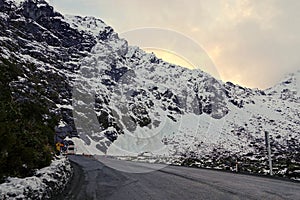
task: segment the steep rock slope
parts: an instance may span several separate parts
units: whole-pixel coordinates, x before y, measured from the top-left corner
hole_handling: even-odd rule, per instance
[[[53,150],[54,127],[61,118],[73,126],[72,111],[67,108],[71,105],[72,76],[79,67],[78,61],[92,48],[94,40],[92,36],[83,34],[76,30],[71,28],[69,24],[65,23],[61,14],[55,12],[52,7],[43,1],[25,1],[20,4],[13,1],[6,1],[0,0],[0,70],[1,72],[0,83],[1,94],[0,99],[0,107],[1,111],[0,120],[0,139],[1,143],[0,152],[0,183],[8,176],[16,176],[20,177],[33,175],[35,169],[44,167],[50,164]],[[75,132],[69,134],[76,134],[76,130]]]
[[[265,91],[246,88],[230,83],[224,83],[199,70],[190,70],[167,63],[151,54],[147,54],[137,47],[129,47],[124,40],[120,39],[112,31],[109,37],[98,39],[89,56],[82,60],[82,66],[78,73],[73,94],[74,112],[77,117],[77,128],[82,130],[79,134],[86,144],[84,148],[92,154],[127,155],[133,156],[147,152],[168,157],[184,157],[184,164],[195,164],[203,166],[227,168],[240,161],[243,170],[266,173],[265,132],[270,132],[274,164],[277,169],[276,173],[290,173],[294,176],[299,176],[293,170],[297,171],[299,167],[299,72],[288,76],[286,80],[276,86]],[[78,30],[88,30],[88,26],[76,18],[68,17],[69,23],[77,26]]]
[[[52,7],[42,0],[28,0],[18,5],[12,1],[0,0],[1,16],[0,45],[1,58],[9,60],[13,58],[20,63],[32,63],[32,68],[20,67],[21,75],[10,83],[15,99],[22,99],[29,93],[40,95],[40,99],[45,99],[50,111],[61,118],[76,130],[71,135],[79,135],[84,151],[94,154],[126,155],[135,156],[146,152],[181,160],[183,164],[227,168],[239,160],[246,171],[265,172],[266,166],[264,135],[266,131],[270,133],[274,163],[279,166],[277,173],[291,174],[296,173],[299,166],[299,131],[300,122],[299,72],[295,73],[279,84],[265,91],[246,88],[230,83],[224,83],[200,70],[191,70],[167,63],[151,54],[146,53],[137,47],[128,46],[124,39],[120,39],[113,29],[100,20],[92,17],[64,16],[54,11]]]

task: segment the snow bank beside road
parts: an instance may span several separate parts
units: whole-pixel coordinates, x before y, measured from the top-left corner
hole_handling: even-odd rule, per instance
[[[51,165],[36,171],[35,175],[31,177],[21,178],[10,178],[4,183],[0,185],[0,199],[48,199],[60,190],[64,188],[69,181],[72,175],[72,169],[69,160],[65,157],[61,156],[52,161]]]

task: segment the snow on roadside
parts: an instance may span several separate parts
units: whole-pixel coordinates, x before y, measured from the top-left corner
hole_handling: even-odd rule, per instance
[[[67,184],[72,176],[72,169],[69,161],[65,156],[60,156],[53,160],[50,166],[41,169],[36,171],[35,175],[31,177],[21,178],[8,178],[6,182],[0,185],[0,199],[48,199],[52,197],[55,193],[60,191],[60,190],[64,189]]]

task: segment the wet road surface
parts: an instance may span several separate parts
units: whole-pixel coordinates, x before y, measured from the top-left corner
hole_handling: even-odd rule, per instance
[[[60,197],[61,199],[90,200],[88,199],[103,200],[183,200],[220,199],[224,200],[229,199],[239,199],[243,200],[248,199],[268,199],[272,200],[283,199],[300,200],[300,183],[267,178],[263,177],[251,176],[232,173],[228,173],[219,171],[175,166],[167,166],[155,164],[137,163],[112,159],[104,157],[87,157],[74,155],[68,157],[72,162],[75,174],[70,185],[63,193]],[[127,173],[129,172],[140,172],[138,173]]]

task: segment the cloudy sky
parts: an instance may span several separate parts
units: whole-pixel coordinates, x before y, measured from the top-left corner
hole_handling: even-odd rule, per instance
[[[294,72],[300,68],[300,0],[243,0],[153,0],[149,1],[137,0],[49,0],[52,5],[59,11],[66,14],[89,15],[98,17],[114,28],[117,32],[121,33],[145,27],[153,27],[170,30],[181,34],[192,40],[204,49],[215,65],[221,79],[250,87],[266,88],[271,86],[283,78],[286,74]],[[130,44],[135,42],[130,40]],[[188,50],[184,52],[189,54]],[[174,52],[180,55],[180,52]]]

